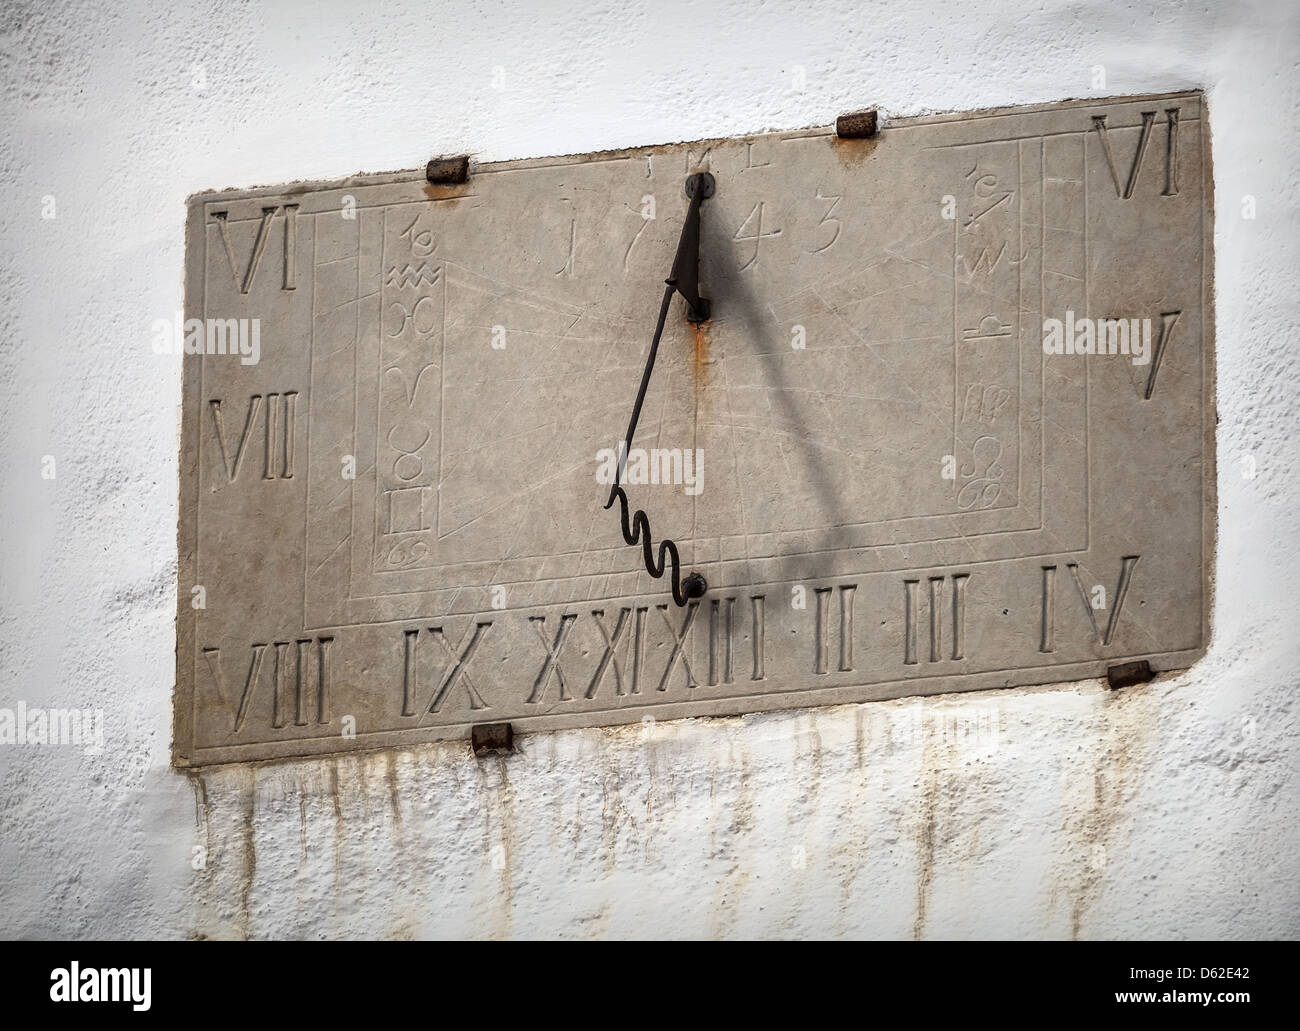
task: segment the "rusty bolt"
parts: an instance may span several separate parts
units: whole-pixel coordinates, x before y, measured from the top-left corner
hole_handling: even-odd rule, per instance
[[[476,756],[489,752],[498,752],[509,753],[513,752],[513,728],[509,722],[482,724],[473,726],[471,732],[472,750]]]
[[[872,108],[863,111],[847,113],[839,116],[836,122],[836,133],[839,138],[846,139],[857,139],[874,137],[877,133],[878,127],[878,116],[877,109]]]
[[[1109,667],[1106,676],[1108,689],[1114,690],[1151,681],[1156,675],[1147,660],[1139,660]]]
[[[429,183],[437,185],[461,184],[467,182],[469,171],[469,158],[467,154],[458,156],[435,158],[429,161],[426,170],[426,178]]]

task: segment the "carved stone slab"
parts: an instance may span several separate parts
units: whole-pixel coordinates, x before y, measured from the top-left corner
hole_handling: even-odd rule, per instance
[[[229,762],[465,737],[475,723],[510,722],[518,732],[1065,681],[1145,658],[1156,671],[1189,666],[1207,645],[1214,506],[1211,175],[1205,101],[1191,93],[891,121],[873,139],[841,140],[829,129],[478,166],[463,185],[432,186],[417,172],[195,196],[188,207],[186,318],[191,350],[184,377],[175,749],[178,764]],[[675,299],[634,447],[674,484],[629,480],[631,500],[708,580],[709,593],[682,610],[623,541],[598,458],[625,430],[686,206],[685,176],[707,169],[717,191],[702,207],[701,293],[712,300],[712,321],[695,330]]]

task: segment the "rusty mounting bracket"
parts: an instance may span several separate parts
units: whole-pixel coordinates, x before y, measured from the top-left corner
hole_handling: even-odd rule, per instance
[[[1138,660],[1109,667],[1106,674],[1106,681],[1108,689],[1113,690],[1148,682],[1155,678],[1156,674],[1152,669],[1148,660]]]
[[[426,179],[430,184],[439,185],[453,185],[467,182],[469,174],[469,155],[459,155],[458,156],[433,158],[428,163],[426,169]]]
[[[836,135],[842,139],[859,139],[875,137],[878,131],[878,112],[876,107],[864,110],[842,114],[836,119]]]
[[[498,723],[474,725],[471,730],[471,743],[473,752],[477,756],[490,752],[513,753],[513,726],[507,722]]]

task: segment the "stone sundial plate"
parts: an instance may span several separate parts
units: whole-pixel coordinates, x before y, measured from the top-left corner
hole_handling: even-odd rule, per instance
[[[207,351],[184,360],[175,752],[182,765],[342,751],[467,736],[472,724],[508,722],[521,732],[1077,680],[1138,659],[1161,671],[1189,666],[1207,646],[1214,506],[1211,170],[1205,104],[1198,92],[896,120],[871,139],[849,140],[825,129],[477,166],[463,185],[432,186],[416,172],[194,196],[188,207],[185,317]],[[622,539],[597,456],[624,432],[686,207],[685,176],[707,169],[717,190],[702,206],[701,292],[712,301],[712,321],[695,330],[675,299],[634,446],[678,483],[631,483],[631,500],[710,582],[706,597],[681,610]]]

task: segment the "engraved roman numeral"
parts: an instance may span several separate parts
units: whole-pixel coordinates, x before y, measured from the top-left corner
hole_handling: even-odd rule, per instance
[[[1178,175],[1179,161],[1178,163],[1179,108],[1166,109],[1167,122],[1166,169],[1166,183],[1163,196],[1176,196],[1179,190]]]
[[[449,664],[424,711],[435,715],[457,685],[463,683],[469,697],[471,709],[477,710],[489,707],[476,688],[468,673],[467,668],[484,635],[492,625],[491,621],[478,622],[462,636],[458,653],[449,645],[441,627],[430,627],[429,631],[438,642]],[[404,666],[402,716],[416,716],[415,695],[418,688],[418,653],[420,629],[404,630]]]
[[[308,726],[308,707],[314,694],[317,725],[330,724],[330,692],[332,680],[332,637],[300,639],[296,641],[296,661],[293,665],[294,692],[293,713],[295,726]],[[273,677],[272,726],[276,730],[288,726],[286,691],[290,663],[287,658],[291,642],[272,642],[275,656]],[[238,733],[245,725],[255,697],[267,644],[253,644],[248,671],[235,717],[234,732]],[[221,697],[225,696],[219,648],[204,648],[203,653]],[[316,647],[314,693],[311,674],[313,643]]]
[[[297,270],[296,255],[296,217],[299,205],[289,204],[281,206],[264,207],[249,263],[241,280],[228,225],[228,211],[214,211],[212,215],[217,224],[235,283],[243,294],[249,293],[257,273],[270,236],[272,220],[283,210],[285,231],[284,246],[283,291],[296,289]]]
[[[243,729],[255,690],[267,644],[252,644],[252,655],[243,691],[235,717],[234,732],[238,732]],[[223,702],[225,698],[224,682],[220,662],[220,650],[216,648],[203,648],[203,654]]]
[[[215,426],[220,451],[230,482],[235,482],[245,454],[253,426],[262,403],[262,395],[253,395],[250,399],[248,411],[233,463],[230,458],[225,435],[222,401],[218,399],[211,399],[209,403]]]
[[[1143,398],[1148,400],[1152,397],[1155,387],[1157,374],[1181,311],[1161,313],[1161,324],[1158,338],[1151,359],[1151,363]]]
[[[296,390],[280,394],[272,393],[265,396],[265,433],[263,479],[269,480],[293,478],[296,432]],[[252,439],[255,424],[263,409],[263,395],[251,395],[243,428],[232,460],[226,432],[222,400],[210,399],[209,404],[221,457],[229,482],[235,482]],[[282,413],[283,419],[283,431],[278,430]],[[277,456],[280,460],[277,474]],[[280,455],[276,456],[277,444]]]
[[[816,609],[813,673],[826,675],[829,671],[830,629],[830,600],[834,589],[829,587],[815,589]],[[839,586],[839,649],[838,672],[848,672],[853,670],[853,602],[857,584]]]
[[[633,662],[631,694],[639,694],[644,663],[645,623],[649,607],[637,607],[635,613],[635,622],[633,644]]]
[[[943,660],[943,623],[944,617],[943,586],[947,576],[928,577],[929,662],[937,662]],[[963,573],[951,576],[952,619],[951,624],[952,645],[949,659],[964,660],[964,634],[967,587],[971,574]],[[913,665],[918,664],[919,579],[905,580],[904,664]]]
[[[1136,153],[1126,182],[1121,184],[1108,132],[1105,115],[1093,115],[1092,119],[1102,143],[1103,151],[1119,198],[1127,200],[1132,197],[1137,184],[1152,132],[1156,112],[1142,112],[1142,124]],[[1165,185],[1161,195],[1176,196],[1178,192],[1178,142],[1179,108],[1166,109],[1167,130]]]
[[[709,665],[708,686],[735,683],[735,640],[736,622],[735,605],[737,596],[712,599],[709,611]],[[752,595],[750,599],[751,617],[752,664],[751,681],[764,680],[764,595]]]
[[[585,694],[586,698],[591,699],[595,696],[608,668],[612,665],[614,670],[616,694],[620,697],[625,695],[622,673],[616,650],[626,628],[632,608],[620,608],[612,636],[607,630],[603,622],[604,610],[591,610],[605,643],[605,649]]]
[[[698,602],[690,601],[680,630],[675,628],[668,615],[668,605],[662,604],[657,606],[670,633],[673,646],[657,690],[663,692],[667,690],[668,684],[679,660],[684,668],[687,679],[687,687],[692,689],[699,686],[692,669],[684,646],[690,634],[699,606]]]
[[[723,599],[712,599],[710,607],[709,630],[709,667],[708,682],[710,686],[717,686],[720,682],[728,684],[733,682],[734,596]]]
[[[309,667],[312,638],[296,640],[297,652],[294,670],[293,723],[297,726],[304,726],[308,723],[306,705],[310,698],[310,678],[307,674]],[[332,677],[330,653],[333,638],[316,639],[317,649],[315,697],[318,724],[328,724],[330,720],[329,694]],[[286,682],[288,675],[287,655],[290,642],[274,642],[275,658],[272,726],[277,729],[286,727],[289,708],[286,697]]]
[[[267,395],[264,479],[273,480],[277,478],[274,465],[274,453],[276,444],[277,412],[281,407],[284,412],[284,426],[282,446],[282,462],[280,478],[288,479],[293,477],[294,447],[296,424],[296,404],[297,392],[286,392],[283,396],[271,393]],[[277,405],[277,399],[282,401],[282,405]]]
[[[1093,636],[1104,646],[1111,643],[1130,584],[1134,567],[1141,557],[1136,555],[1122,557],[1122,567],[1104,633],[1098,625],[1093,607],[1079,575],[1077,563],[1066,563],[1071,574],[1091,624]],[[1040,646],[1039,652],[1050,653],[1055,650],[1054,637],[1056,602],[1056,565],[1042,567],[1042,611]]]
[[[557,628],[553,643],[547,639],[545,632],[546,616],[529,617],[546,651],[546,656],[542,668],[536,677],[532,691],[526,701],[530,704],[535,704],[542,700],[553,672],[559,684],[559,701],[569,701],[573,698],[568,692],[566,680],[559,659],[571,628],[577,617],[577,613],[561,614],[561,625]]]
[[[616,650],[628,626],[632,627],[631,654],[632,668],[629,694],[639,694],[645,668],[646,619],[649,607],[621,608],[612,633],[604,625],[604,610],[592,610],[606,647],[585,693],[586,698],[594,698],[610,666],[614,666],[617,695],[624,696],[622,673]],[[711,686],[735,683],[736,596],[711,600],[709,607],[709,639],[707,683]],[[700,686],[690,660],[691,634],[700,604],[692,600],[688,605],[681,627],[674,626],[666,604],[657,606],[669,632],[672,647],[656,690],[667,691],[672,676],[679,665],[684,669],[688,689]],[[764,680],[765,640],[764,595],[755,595],[750,598],[752,622],[752,681]],[[559,635],[551,650],[557,658],[563,642]],[[561,700],[569,699],[561,676]],[[560,633],[567,634],[567,627],[562,627]],[[542,617],[529,617],[538,623]],[[549,671],[544,665],[543,675]]]

